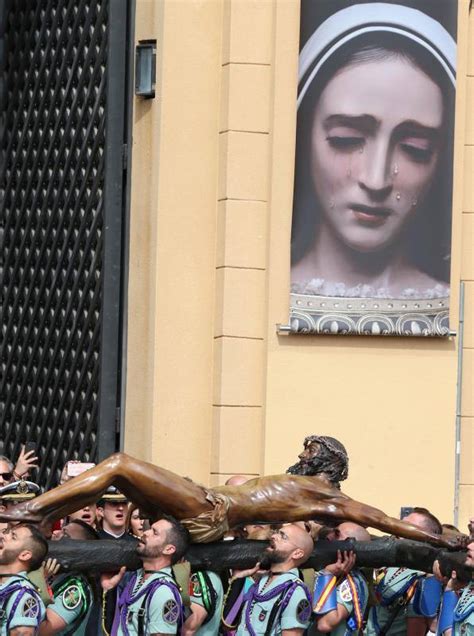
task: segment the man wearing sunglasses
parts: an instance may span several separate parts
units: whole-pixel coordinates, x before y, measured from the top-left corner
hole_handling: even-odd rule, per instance
[[[38,468],[38,458],[35,454],[35,450],[27,450],[23,444],[15,466],[8,457],[0,454],[0,488],[16,480],[26,479],[30,475],[31,469]]]
[[[4,456],[0,456],[0,488],[8,484],[12,481],[13,477],[13,464],[8,458]]]

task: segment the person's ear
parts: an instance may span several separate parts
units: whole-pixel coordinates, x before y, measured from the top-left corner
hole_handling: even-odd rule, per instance
[[[176,546],[175,546],[172,544],[168,544],[164,547],[163,552],[163,554],[168,555],[174,554],[176,551]]]
[[[293,560],[296,561],[301,560],[304,556],[304,552],[301,548],[297,548],[293,551],[292,556]]]
[[[6,506],[4,504],[0,504],[0,511],[2,511],[2,512],[6,510]]]
[[[25,549],[20,552],[18,556],[18,560],[24,563],[26,563],[30,561],[33,555],[32,556],[32,551],[27,549]]]

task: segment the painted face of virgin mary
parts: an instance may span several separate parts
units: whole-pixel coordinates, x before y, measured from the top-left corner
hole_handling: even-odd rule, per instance
[[[323,91],[314,112],[311,142],[312,146],[311,167],[314,186],[322,212],[322,220],[343,245],[360,252],[369,252],[382,250],[394,244],[422,201],[434,178],[438,160],[443,121],[443,100],[441,91],[437,84],[420,69],[401,56],[390,55],[384,59],[360,62],[345,67],[332,78]]]

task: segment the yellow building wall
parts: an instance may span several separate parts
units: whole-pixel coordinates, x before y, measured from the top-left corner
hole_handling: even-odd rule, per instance
[[[304,435],[321,433],[337,437],[346,445],[350,456],[350,476],[344,487],[346,493],[398,515],[401,505],[424,505],[447,522],[453,522],[455,461],[456,391],[459,337],[439,340],[279,336],[275,324],[288,322],[289,254],[292,201],[299,18],[298,0],[136,0],[136,40],[156,38],[158,55],[157,98],[149,101],[134,99],[125,436],[124,450],[209,484],[222,483],[232,474],[282,473],[296,459]],[[459,503],[461,527],[474,510],[473,425],[474,299],[474,16],[468,17],[468,0],[460,0],[459,68],[453,240],[452,327],[458,329],[459,281],[465,280],[465,318]]]
[[[215,257],[217,220],[216,211],[219,152],[218,134],[222,25],[222,5],[210,1],[168,2],[146,0],[137,2],[135,40],[157,38],[157,97],[153,100],[135,99],[133,116],[132,189],[130,216],[130,260],[129,265],[125,434],[124,447],[131,454],[154,461],[202,481],[208,481],[210,469],[210,443],[212,434],[213,348],[213,330],[216,280]]]

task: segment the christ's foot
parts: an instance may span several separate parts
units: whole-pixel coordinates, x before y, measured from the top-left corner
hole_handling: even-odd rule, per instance
[[[444,537],[440,539],[442,547],[444,547],[450,550],[466,550],[467,546],[470,541],[470,537],[466,535],[460,533],[449,537]]]
[[[22,502],[10,507],[6,510],[0,512],[0,522],[14,522],[37,523],[43,522],[43,516],[30,510],[28,506],[28,502]]]

